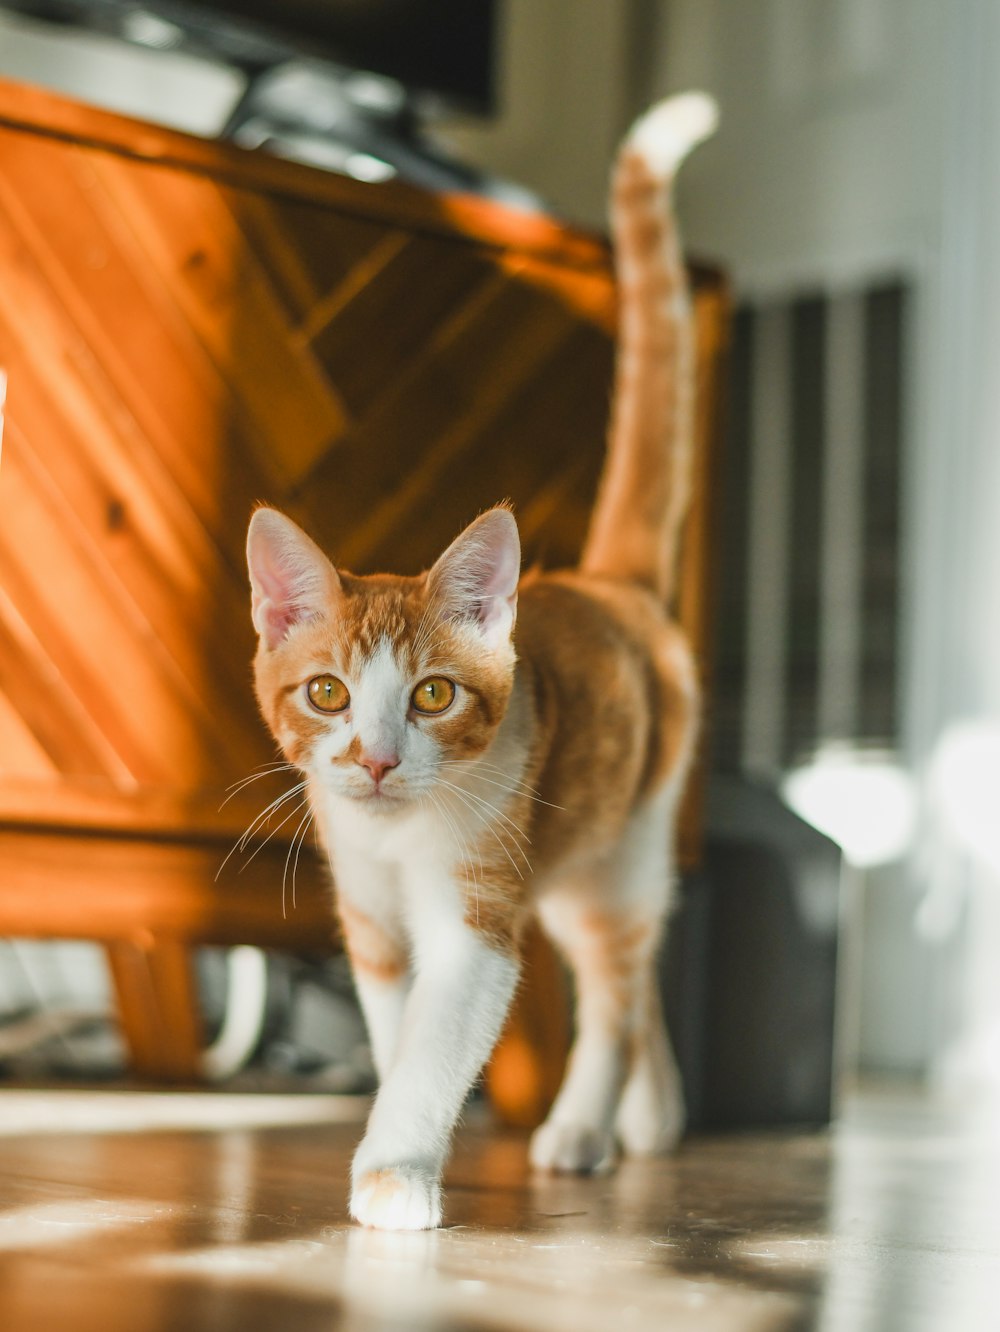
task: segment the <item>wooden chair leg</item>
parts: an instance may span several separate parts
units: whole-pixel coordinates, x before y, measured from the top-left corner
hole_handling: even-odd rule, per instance
[[[537,926],[532,925],[523,942],[524,971],[521,985],[506,1026],[486,1072],[486,1088],[495,1113],[502,1122],[513,1126],[533,1128],[542,1122],[559,1088],[570,1044],[571,1024],[568,978],[554,950]]]
[[[189,1082],[199,1080],[202,1036],[195,979],[189,948],[177,940],[151,938],[110,942],[106,948],[124,1035],[134,1072],[141,1077],[164,1082]]]

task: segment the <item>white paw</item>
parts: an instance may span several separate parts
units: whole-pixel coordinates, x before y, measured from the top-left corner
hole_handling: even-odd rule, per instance
[[[545,1122],[532,1136],[529,1154],[531,1164],[537,1169],[568,1173],[603,1173],[613,1169],[616,1159],[615,1139],[611,1132],[586,1126],[567,1123]]]
[[[669,1154],[676,1150],[684,1131],[685,1121],[685,1109],[681,1095],[664,1095],[658,1096],[626,1094],[619,1108],[616,1124],[616,1131],[625,1153],[631,1156],[648,1156]]]
[[[638,1124],[619,1122],[618,1130],[623,1150],[627,1156],[656,1156],[672,1154],[678,1147],[683,1134],[683,1121]]]
[[[441,1188],[437,1178],[416,1167],[398,1166],[369,1171],[359,1176],[353,1187],[350,1205],[350,1215],[364,1226],[389,1230],[417,1230],[435,1228],[441,1224],[442,1214]]]

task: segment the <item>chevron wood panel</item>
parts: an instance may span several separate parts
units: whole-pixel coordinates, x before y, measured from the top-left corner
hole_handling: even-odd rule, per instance
[[[509,497],[519,512],[528,557],[550,565],[572,560],[582,537],[601,462],[611,367],[615,296],[602,243],[486,205],[345,181],[156,131],[155,150],[126,122],[8,86],[0,91],[0,362],[11,379],[6,451],[0,483],[0,785],[23,816],[24,798],[9,795],[21,779],[86,788],[85,809],[108,808],[94,792],[120,793],[137,808],[167,807],[177,795],[196,823],[210,822],[222,788],[272,756],[247,688],[251,643],[242,552],[246,518],[258,499],[288,507],[350,568],[419,570],[484,506]],[[719,282],[702,274],[697,297],[715,340],[702,357],[709,402],[720,349]],[[238,799],[221,823],[240,824],[249,802]]]

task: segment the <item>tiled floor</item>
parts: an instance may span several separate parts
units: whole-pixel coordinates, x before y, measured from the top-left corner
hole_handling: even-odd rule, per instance
[[[460,1329],[546,1329],[555,1332],[818,1329],[828,1332],[982,1332],[1000,1328],[1000,1128],[988,1116],[935,1114],[905,1099],[868,1097],[851,1105],[837,1131],[693,1138],[674,1160],[626,1163],[615,1176],[598,1179],[532,1178],[526,1167],[524,1139],[473,1124],[461,1132],[449,1175],[447,1227],[439,1232],[397,1235],[360,1230],[348,1223],[344,1203],[347,1167],[364,1105],[323,1097],[37,1092],[0,1091],[0,1328],[7,1332],[63,1327],[87,1331],[348,1329],[352,1332],[456,1332]]]

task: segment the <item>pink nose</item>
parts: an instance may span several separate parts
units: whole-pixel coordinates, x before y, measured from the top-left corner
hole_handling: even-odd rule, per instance
[[[391,755],[371,756],[362,754],[358,761],[361,766],[368,771],[374,782],[378,785],[386,772],[398,766],[400,761],[398,755]]]

